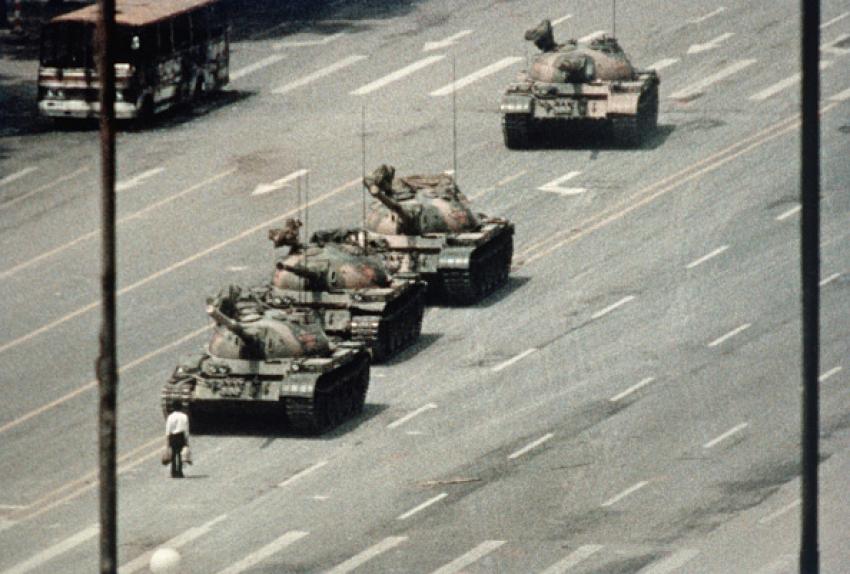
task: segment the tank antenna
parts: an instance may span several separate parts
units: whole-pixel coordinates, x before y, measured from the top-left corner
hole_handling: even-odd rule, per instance
[[[365,121],[365,103],[361,107],[361,151],[362,177],[365,182],[366,175],[366,144]],[[366,218],[367,194],[365,186],[361,186],[362,200],[362,214],[361,223],[364,234],[364,253],[368,256],[368,239],[365,235],[366,225]]]
[[[612,35],[615,39],[616,37],[616,0],[612,0]]]
[[[453,53],[452,62],[452,128],[453,176],[456,187],[458,183],[457,152],[457,119],[456,96],[457,91],[456,80],[456,57]]]
[[[304,264],[305,270],[309,268],[308,263],[309,241],[309,171],[305,171],[303,176],[304,180],[305,197],[304,208],[304,231],[305,235],[304,240]],[[307,300],[306,288],[304,291],[305,304]],[[308,279],[305,277],[306,286],[309,287]]]
[[[299,219],[303,220],[303,211],[304,205],[302,201],[302,179],[300,175],[296,178],[297,200],[297,211]],[[301,291],[303,291],[306,287],[306,283],[304,277],[298,277],[299,281],[303,283]],[[301,229],[297,229],[297,236],[299,240],[299,243],[302,243]],[[303,293],[298,296],[303,304]],[[300,171],[300,163],[296,166]]]

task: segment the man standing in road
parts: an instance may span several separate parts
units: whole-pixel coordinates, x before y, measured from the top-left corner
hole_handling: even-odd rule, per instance
[[[178,403],[166,419],[166,435],[168,444],[172,451],[171,464],[171,478],[183,478],[182,465],[182,449],[188,445],[189,425],[188,415],[184,412],[184,407],[182,403]]]

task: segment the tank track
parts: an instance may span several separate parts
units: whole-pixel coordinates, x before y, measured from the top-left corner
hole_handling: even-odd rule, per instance
[[[307,434],[320,434],[329,430],[349,419],[362,413],[369,384],[369,358],[364,354],[340,371],[324,374],[316,384],[316,388],[312,397],[290,397],[285,399],[284,404],[285,415],[291,429]]]
[[[375,326],[360,324],[352,329],[352,340],[364,342],[372,353],[373,362],[380,362],[385,361],[417,340],[421,332],[422,323],[425,307],[425,289],[418,290],[400,306],[393,309],[385,316],[374,316],[372,322]]]
[[[505,114],[502,119],[503,135],[505,146],[509,149],[526,149],[530,146],[531,136],[531,117],[526,114]]]
[[[513,252],[513,238],[511,234],[505,233],[496,239],[484,245],[480,246],[474,251],[468,269],[450,269],[440,270],[444,296],[447,301],[458,304],[471,304],[487,296],[507,281],[510,270]]]
[[[191,378],[178,381],[170,381],[165,384],[161,391],[161,407],[163,412],[163,416],[167,417],[174,409],[174,406],[179,402],[189,405],[193,392],[193,382]]]

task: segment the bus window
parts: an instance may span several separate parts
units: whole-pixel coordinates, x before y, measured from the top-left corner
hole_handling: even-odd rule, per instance
[[[193,44],[205,44],[208,40],[208,10],[202,9],[191,13],[190,19],[192,32]]]
[[[93,27],[76,23],[59,23],[44,27],[42,38],[41,65],[49,67],[76,68],[93,67]]]
[[[186,12],[175,17],[173,24],[174,50],[178,51],[185,50],[191,45],[191,37],[189,16]]]
[[[158,54],[161,56],[170,56],[173,51],[171,21],[164,21],[157,24],[158,36]]]

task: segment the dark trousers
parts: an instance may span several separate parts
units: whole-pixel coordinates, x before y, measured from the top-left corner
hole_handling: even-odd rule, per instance
[[[169,445],[172,450],[171,469],[171,477],[183,477],[182,466],[182,449],[187,443],[185,434],[181,432],[168,435],[168,441]]]

